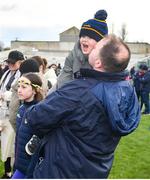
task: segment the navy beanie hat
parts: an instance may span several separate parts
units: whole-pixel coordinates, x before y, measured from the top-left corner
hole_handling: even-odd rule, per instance
[[[99,10],[99,12],[98,10],[94,16],[94,19],[91,19],[83,23],[80,31],[79,37],[86,36],[87,36],[97,41],[97,42],[103,38],[104,36],[108,34],[108,29],[106,21],[107,17],[107,12],[104,10]]]
[[[39,72],[39,64],[35,61],[37,60],[32,59],[28,59],[26,60],[22,63],[21,64],[19,69],[22,75],[23,74],[33,72],[34,73],[35,71],[35,73],[38,72]]]

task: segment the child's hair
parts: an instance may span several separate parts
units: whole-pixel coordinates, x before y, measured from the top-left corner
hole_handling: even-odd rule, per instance
[[[32,73],[25,73],[27,74],[23,74],[22,76],[30,80],[31,81],[31,85],[33,89],[34,89],[36,93],[34,98],[36,101],[40,101],[43,100],[42,85],[42,81],[38,74]]]
[[[36,60],[40,67],[41,65],[43,69],[43,74],[46,68],[46,66],[43,58],[39,56],[34,56],[30,59],[32,59]]]
[[[46,69],[48,63],[46,58],[42,58],[44,63]]]
[[[54,64],[52,64],[48,66],[49,70],[52,66],[55,66],[57,69],[57,65],[53,63]]]

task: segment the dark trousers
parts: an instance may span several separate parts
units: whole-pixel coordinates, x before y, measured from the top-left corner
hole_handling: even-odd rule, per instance
[[[10,172],[11,172],[11,158],[9,156],[6,161],[5,160],[4,165],[5,173]]]
[[[145,106],[144,114],[145,112],[145,114],[150,113],[150,109],[149,100],[149,92],[145,91],[142,91],[141,94],[141,110],[143,106],[144,103]]]
[[[141,97],[141,91],[136,91],[137,97],[139,101]]]

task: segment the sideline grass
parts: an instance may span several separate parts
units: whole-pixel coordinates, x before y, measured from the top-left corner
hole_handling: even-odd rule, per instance
[[[116,151],[114,160],[113,167],[109,176],[109,178],[114,179],[112,178],[119,179],[130,178],[137,179],[141,179],[150,178],[150,115],[145,115],[144,117],[143,115],[139,126],[136,131],[131,134],[127,136],[122,138],[120,143]]]
[[[136,131],[129,135],[122,138],[120,143],[115,153],[115,157],[113,165],[111,172],[109,176],[110,179],[128,179],[126,178],[135,179],[149,179],[150,177],[150,115],[146,115],[148,116],[142,116],[142,119],[139,126]],[[4,170],[3,164],[4,163],[0,162],[0,176],[3,174]]]
[[[0,178],[4,173],[4,168],[3,163],[4,162],[0,161]]]

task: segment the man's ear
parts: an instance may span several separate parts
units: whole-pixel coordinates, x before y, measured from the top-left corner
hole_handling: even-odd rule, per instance
[[[102,63],[101,63],[100,59],[97,59],[95,62],[95,68],[98,69],[102,67]]]

